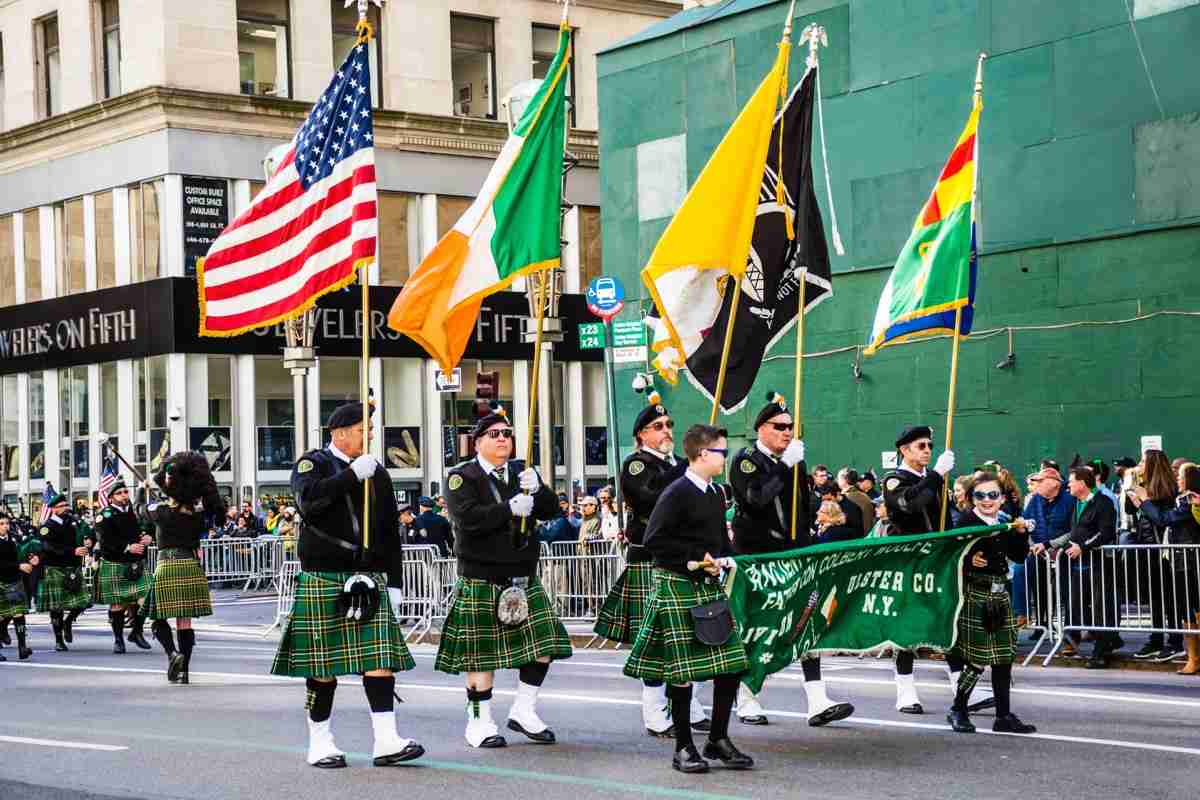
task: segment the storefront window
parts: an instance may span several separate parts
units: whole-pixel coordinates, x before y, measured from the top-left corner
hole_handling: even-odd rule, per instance
[[[19,436],[19,423],[18,419],[19,409],[18,379],[16,375],[5,375],[0,381],[0,442],[3,459],[3,479],[16,481],[19,477],[18,448]]]
[[[380,253],[379,284],[384,285],[402,285],[411,273],[412,268],[420,262],[418,199],[416,195],[396,192],[378,192],[378,218]]]
[[[232,429],[231,425],[232,409],[231,377],[232,359],[226,356],[200,356],[206,360],[207,378],[207,404],[203,412],[195,416],[189,412],[189,417],[203,421],[204,425],[190,425],[189,430],[189,449],[203,453],[208,460],[210,468],[215,472],[231,470]]]
[[[101,398],[100,402],[101,422],[101,430],[111,437],[116,436],[119,430],[118,378],[116,363],[111,363],[100,364],[100,386]]]
[[[63,296],[84,291],[86,287],[84,220],[84,213],[82,197],[67,202],[55,209],[61,235],[61,247],[58,251],[58,295]]]
[[[356,5],[346,7],[343,0],[331,0],[333,68],[336,69],[345,59],[357,41],[356,27],[358,19]],[[369,43],[369,68],[371,72],[372,84],[370,88],[374,107],[383,108],[382,79],[378,56],[383,36],[378,7],[371,6],[367,18],[374,31],[374,36]]]
[[[166,383],[167,356],[155,356],[134,362],[135,374],[135,384],[137,388],[138,430],[145,435],[145,443],[135,446],[135,463],[145,466],[151,473],[157,471],[171,449],[168,429]]]
[[[476,390],[479,385],[478,377],[480,373],[496,373],[498,398],[493,398],[507,410],[511,419],[515,419],[516,411],[513,404],[514,382],[514,362],[464,361],[461,365],[462,388],[457,393],[442,393],[443,455],[445,463],[453,464],[471,456],[472,452],[467,437],[477,418],[475,411]],[[518,447],[523,446],[519,438]]]
[[[279,357],[257,357],[255,361],[256,435],[259,470],[290,470],[295,460],[294,434],[294,402],[292,377]],[[321,359],[321,373],[325,371],[326,359]]]
[[[422,399],[422,363],[420,359],[383,359],[383,414],[384,436],[383,449],[386,466],[390,468],[422,469],[421,451]]]
[[[241,94],[262,95],[289,98],[289,29],[288,0],[237,0],[238,50]]]
[[[29,451],[29,479],[41,479],[45,477],[45,403],[44,380],[41,372],[29,373],[29,423],[28,427]]]
[[[42,300],[41,259],[41,243],[39,213],[36,208],[23,212],[23,240],[24,246],[25,298],[26,302]]]
[[[324,425],[334,409],[345,403],[359,400],[359,360],[351,358],[322,358],[320,365],[320,419],[322,426],[322,445],[327,444],[329,440],[329,431]]]
[[[95,195],[95,230],[97,269],[97,288],[110,288],[116,286],[116,262],[114,225],[113,192],[106,192]]]
[[[583,363],[582,368],[582,423],[584,427],[584,439],[585,467],[607,466],[609,441],[607,426],[608,389],[603,364]]]
[[[16,284],[15,247],[13,219],[11,215],[0,216],[0,306],[10,306],[15,304],[16,300],[15,288]]]
[[[161,248],[159,222],[159,213],[163,191],[162,179],[131,187],[129,192],[130,246],[133,281],[136,282],[154,279],[161,276]]]

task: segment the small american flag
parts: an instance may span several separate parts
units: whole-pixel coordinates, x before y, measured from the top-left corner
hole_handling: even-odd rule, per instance
[[[245,211],[234,220],[213,243],[206,258],[198,261],[201,336],[232,336],[292,318],[311,306],[319,296],[352,283],[356,268],[375,257],[377,229],[371,83],[367,44],[355,45],[295,136],[268,183]]]
[[[51,502],[57,494],[51,483],[47,482],[42,497],[42,503],[39,515],[39,525],[44,524],[49,518],[51,514]]]
[[[105,463],[98,486],[98,504],[101,509],[106,508],[111,504],[109,493],[112,486],[118,480],[118,475],[112,458],[107,458]]]

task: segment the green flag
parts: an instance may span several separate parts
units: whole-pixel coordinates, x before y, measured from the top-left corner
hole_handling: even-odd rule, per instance
[[[925,646],[946,650],[954,645],[962,599],[961,560],[977,539],[1009,529],[1001,526],[967,528],[941,533],[853,540],[764,555],[735,557],[736,568],[725,585],[734,617],[739,621],[751,668],[742,681],[757,693],[766,677],[813,652],[862,652],[886,645],[907,649]]]

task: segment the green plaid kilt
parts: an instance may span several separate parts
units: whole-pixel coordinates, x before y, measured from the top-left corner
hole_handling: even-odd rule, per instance
[[[378,573],[369,574],[379,587],[379,609],[369,622],[363,623],[349,621],[338,609],[338,598],[345,583],[355,572],[311,572],[301,571],[298,577],[293,610],[271,667],[271,674],[299,677],[324,678],[383,669],[399,672],[414,669],[415,662],[405,643],[402,629],[393,616],[386,589],[386,577]]]
[[[144,571],[138,580],[132,581],[125,578],[126,563],[112,562],[101,560],[95,576],[95,599],[98,604],[107,605],[133,605],[145,598],[149,590],[150,574]]]
[[[78,609],[85,609],[91,605],[90,593],[84,583],[78,591],[73,593],[68,593],[64,584],[68,569],[64,568],[47,566],[38,585],[37,596],[38,612],[53,612]]]
[[[629,644],[634,642],[643,620],[646,604],[654,585],[652,562],[630,563],[613,586],[600,609],[594,629],[595,633],[609,640]]]
[[[12,584],[6,584],[0,583],[0,620],[6,620],[10,618],[25,615],[28,611],[28,599],[22,581],[18,580]],[[20,593],[21,599],[16,602],[12,602],[7,599],[8,592],[16,590]]]
[[[991,590],[991,579],[981,580],[968,578],[965,584],[962,610],[959,616],[957,628],[957,641],[953,650],[965,661],[976,666],[988,666],[998,664],[1012,664],[1015,658],[1018,630],[1012,613],[1010,597],[1007,591],[994,594]],[[983,628],[983,606],[989,602],[998,602],[1001,607],[1001,613],[1006,622],[997,632],[990,633]]]
[[[654,587],[647,602],[645,616],[624,667],[624,674],[635,678],[661,680],[674,684],[708,680],[718,675],[743,673],[750,668],[738,624],[725,644],[718,646],[705,645],[695,638],[690,609],[717,600],[723,596],[718,584],[696,581],[656,567],[654,571]]]
[[[146,614],[151,619],[194,618],[213,615],[211,597],[204,569],[200,562],[193,557],[177,557],[188,551],[165,550],[160,552],[156,569],[150,581],[145,603]]]
[[[554,660],[570,658],[572,647],[565,628],[557,617],[539,580],[534,576],[526,588],[529,610],[528,619],[519,626],[502,625],[496,617],[496,610],[503,587],[484,580],[460,577],[455,585],[453,601],[442,629],[435,665],[436,670],[452,674],[463,672],[487,672],[503,669],[517,668],[543,657]]]

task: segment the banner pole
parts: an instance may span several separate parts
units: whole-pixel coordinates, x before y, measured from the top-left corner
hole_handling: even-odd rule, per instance
[[[726,374],[739,302],[741,275],[735,277],[731,276],[732,304],[724,339],[716,389],[709,421],[709,425],[716,425],[717,421],[726,378]]]
[[[360,277],[362,330],[361,334],[362,346],[360,369],[360,395],[363,412],[362,445],[362,454],[369,454],[371,418],[369,396],[369,370],[371,323],[369,295],[369,269],[372,259],[363,259]],[[362,517],[363,549],[364,559],[370,547],[370,503],[373,481],[373,477],[363,483],[363,513]],[[373,30],[367,19],[367,2],[360,0],[358,7],[359,20],[356,29],[359,43],[366,43],[373,37]]]
[[[529,431],[526,450],[526,468],[533,462],[533,433],[536,422],[540,368],[542,360],[542,346],[545,310],[547,299],[547,287],[551,277],[549,269],[536,272],[536,278],[539,282],[536,290],[535,313],[536,334],[534,344],[529,407]],[[521,539],[523,539],[526,531],[528,517],[522,517],[520,528]],[[542,434],[552,436],[554,431],[543,431]]]
[[[801,269],[798,305],[796,358],[793,402],[795,409],[793,433],[793,440],[799,440],[802,436],[802,406],[803,360],[805,325],[806,283],[807,269]],[[793,478],[790,533],[792,542],[797,541],[797,528],[800,472],[793,466]]]
[[[960,343],[961,339],[960,332],[962,312],[962,306],[956,308],[952,349],[950,379],[947,416],[946,438],[945,450],[952,450],[953,425],[956,403],[956,390]],[[939,531],[945,531],[948,506],[949,493],[947,484],[943,480],[942,498]]]

